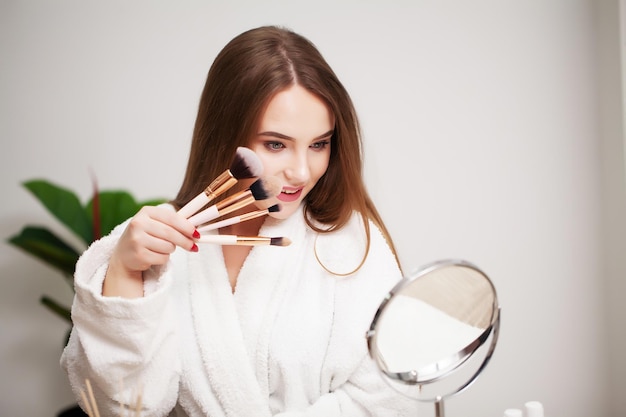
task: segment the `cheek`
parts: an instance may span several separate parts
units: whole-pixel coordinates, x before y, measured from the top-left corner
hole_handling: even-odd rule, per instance
[[[328,154],[314,160],[310,167],[310,169],[315,179],[316,183],[326,172],[328,170],[330,155]]]
[[[280,160],[277,157],[267,153],[259,152],[257,154],[263,166],[263,176],[275,176],[280,172],[281,168]]]
[[[266,148],[262,144],[257,141],[253,140],[246,146],[250,149],[255,152],[263,167],[263,171],[262,175],[271,175],[272,168],[275,163],[272,159],[272,155],[268,153]]]

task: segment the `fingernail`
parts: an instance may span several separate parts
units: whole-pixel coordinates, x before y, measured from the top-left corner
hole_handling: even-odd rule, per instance
[[[189,250],[192,252],[198,252],[199,248],[198,248],[197,244],[194,243],[191,249]]]
[[[201,235],[200,234],[198,230],[196,229],[195,228],[192,236],[196,239],[200,238]]]

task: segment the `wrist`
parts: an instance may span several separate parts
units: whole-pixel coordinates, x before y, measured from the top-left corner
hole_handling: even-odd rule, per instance
[[[103,284],[102,293],[103,296],[118,296],[126,298],[138,298],[143,297],[144,290],[143,285],[143,271],[133,271],[129,270],[116,260],[118,259],[114,256],[110,260]]]

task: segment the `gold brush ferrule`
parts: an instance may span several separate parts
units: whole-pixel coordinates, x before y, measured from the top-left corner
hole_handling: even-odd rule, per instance
[[[219,212],[220,216],[224,216],[237,210],[247,206],[255,201],[254,197],[251,195],[245,195],[240,199],[224,208],[220,209]]]
[[[244,236],[238,236],[237,238],[236,245],[245,245],[249,246],[258,245],[269,245],[271,242],[271,238],[267,237],[257,236],[252,237],[252,236],[248,237]]]
[[[216,207],[219,211],[230,205],[246,199],[252,195],[251,190],[244,190],[232,195],[217,203],[216,202]]]
[[[223,193],[229,189],[237,183],[237,179],[233,176],[230,170],[226,170],[216,178],[206,187],[204,191],[208,198],[212,200]]]
[[[246,221],[249,220],[266,215],[267,213],[268,215],[268,210],[259,210],[251,212],[250,212],[239,216],[240,222]]]

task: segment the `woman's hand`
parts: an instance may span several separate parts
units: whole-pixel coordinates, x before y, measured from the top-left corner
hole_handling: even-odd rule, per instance
[[[198,249],[193,239],[199,235],[194,226],[185,218],[165,206],[145,206],[132,218],[119,240],[109,262],[109,265],[103,286],[103,296],[119,296],[129,298],[143,297],[143,272],[154,265],[163,265],[167,263],[171,254],[178,246],[190,251],[197,251]]]

